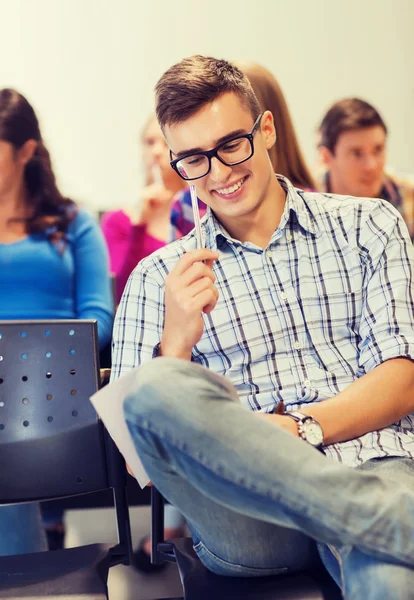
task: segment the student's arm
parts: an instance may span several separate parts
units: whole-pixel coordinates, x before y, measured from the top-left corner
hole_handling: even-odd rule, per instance
[[[113,320],[113,305],[107,252],[104,240],[99,227],[91,216],[81,210],[69,227],[69,232],[71,236],[71,244],[74,260],[76,314],[78,319],[97,319],[98,327],[99,345],[101,349],[107,345],[110,340]]]
[[[313,416],[321,425],[324,435],[324,441],[325,445],[357,438],[371,431],[376,431],[384,428],[394,423],[414,411],[414,364],[411,360],[403,358],[396,358],[380,365],[356,381],[331,400],[306,407],[302,412]]]
[[[359,331],[359,366],[363,368],[366,374],[330,400],[310,405],[299,410],[312,416],[322,425],[325,444],[329,444],[354,439],[366,433],[384,428],[396,422],[414,410],[414,287],[413,274],[414,252],[402,219],[393,208],[379,204],[368,220],[361,228],[359,246],[366,254],[366,282],[363,311]],[[276,415],[273,421],[293,432],[292,421],[289,417]]]
[[[136,225],[131,225],[128,236],[128,242],[122,263],[117,273],[116,285],[117,293],[117,302],[119,302],[121,298],[127,282],[130,275],[140,261],[147,256],[149,252],[147,246],[147,233],[145,224],[138,224]]]
[[[146,226],[144,223],[132,224],[127,215],[120,211],[113,213],[108,213],[103,216],[101,226],[108,248],[110,259],[110,268],[115,277],[117,302],[119,302],[130,274],[137,265],[148,253],[146,247]]]
[[[161,341],[164,319],[164,291],[161,283],[140,264],[131,275],[127,283],[120,303],[118,307],[114,323],[113,338],[111,382],[115,380],[124,374],[129,372],[137,366],[151,360],[154,348]]]
[[[165,356],[191,359],[191,350],[200,338],[203,330],[202,310],[208,311],[209,302],[213,308],[218,295],[213,285],[213,277],[210,263],[217,258],[217,254],[207,249],[201,249],[185,253],[165,277],[165,265],[160,261],[158,275],[154,266],[149,273],[145,260],[136,268],[129,279],[116,314],[113,335],[113,347],[111,381],[130,371],[137,366],[152,359],[154,349],[161,341],[161,354]],[[195,265],[194,272],[190,269]],[[208,264],[203,264],[204,259]]]

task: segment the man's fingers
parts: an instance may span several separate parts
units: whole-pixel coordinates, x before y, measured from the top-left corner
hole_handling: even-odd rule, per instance
[[[188,291],[190,298],[195,298],[202,292],[208,289],[215,289],[210,277],[206,276],[201,278],[196,281],[190,286],[189,285]]]
[[[211,261],[211,266],[218,257],[218,253],[206,248],[202,248],[194,251],[185,253],[180,259],[174,269],[174,273],[177,275],[181,275],[191,267],[194,263],[198,262],[207,261]]]
[[[186,288],[190,286],[195,282],[205,278],[208,278],[211,282],[215,282],[216,278],[212,271],[208,266],[201,262],[197,262],[190,266],[174,283],[175,286],[179,286],[180,290]]]
[[[219,298],[219,294],[217,288],[213,287],[214,288],[206,290],[200,294],[197,298],[203,306],[202,311],[206,314],[210,314],[215,307]]]

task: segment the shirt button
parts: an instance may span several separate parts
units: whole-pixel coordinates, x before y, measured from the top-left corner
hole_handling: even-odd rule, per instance
[[[281,292],[281,294],[280,295],[282,300],[286,300],[287,298],[287,294],[285,292]]]
[[[306,379],[304,382],[304,386],[306,387],[310,387],[311,385],[311,384],[310,380]]]
[[[266,254],[269,259],[272,258],[272,252],[273,251],[269,250],[266,252]]]
[[[301,346],[300,347],[300,343],[299,341],[295,341],[294,344],[295,349],[299,350]]]
[[[286,234],[287,241],[292,241],[293,237],[291,233],[287,233],[287,236]]]

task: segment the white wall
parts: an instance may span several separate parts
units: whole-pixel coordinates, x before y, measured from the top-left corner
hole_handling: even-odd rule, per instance
[[[0,0],[0,87],[12,86],[24,93],[37,109],[44,135],[52,153],[59,181],[64,192],[94,209],[118,206],[136,201],[140,175],[137,136],[153,106],[153,86],[164,70],[187,54],[202,53],[231,59],[249,59],[262,63],[274,72],[287,96],[302,146],[310,164],[315,163],[314,132],[319,120],[330,103],[344,96],[357,95],[375,104],[390,128],[389,163],[399,171],[414,173],[414,0],[228,0]]]

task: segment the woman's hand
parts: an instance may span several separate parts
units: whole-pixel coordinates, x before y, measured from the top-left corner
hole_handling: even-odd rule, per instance
[[[131,222],[135,225],[148,225],[160,209],[170,208],[169,207],[175,193],[164,187],[164,185],[158,183],[154,183],[147,186],[142,190],[141,197],[141,202],[137,209],[133,209],[130,212]]]

